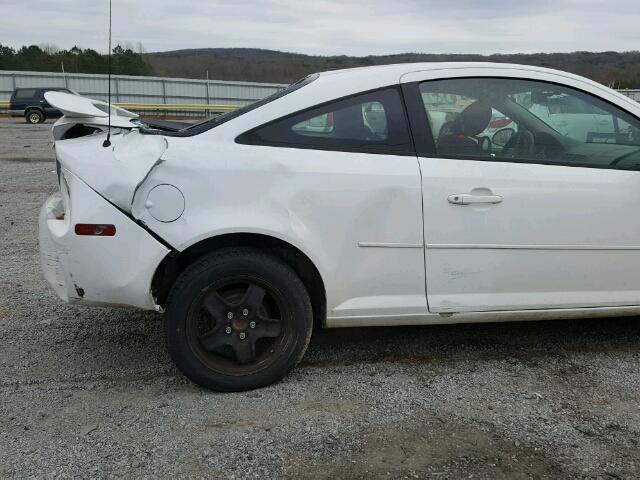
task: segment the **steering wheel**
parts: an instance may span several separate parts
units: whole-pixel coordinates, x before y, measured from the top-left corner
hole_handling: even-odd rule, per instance
[[[502,150],[503,155],[512,152],[521,155],[531,154],[535,153],[535,139],[533,134],[527,130],[519,130],[516,134],[511,137],[504,146]]]

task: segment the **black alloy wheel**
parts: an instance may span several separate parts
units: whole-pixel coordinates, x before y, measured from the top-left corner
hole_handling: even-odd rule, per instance
[[[303,284],[290,267],[280,260],[253,249],[225,249],[206,256],[187,269],[178,279],[167,302],[166,323],[167,344],[173,359],[183,373],[197,383],[208,388],[225,391],[243,390],[260,387],[277,381],[289,372],[302,357],[311,333],[312,317],[309,298]]]

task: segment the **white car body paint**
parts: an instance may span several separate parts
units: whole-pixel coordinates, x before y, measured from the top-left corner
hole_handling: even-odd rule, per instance
[[[640,224],[634,223],[635,206],[640,200],[640,172],[519,163],[419,158],[423,175],[425,250],[429,308],[431,312],[470,312],[628,306],[640,305],[640,284],[637,273],[640,266]],[[415,72],[403,76],[403,83],[437,78],[488,76],[523,78],[559,83],[590,93],[617,105],[636,116],[640,116],[640,105],[616,92],[594,82],[569,74],[530,67],[506,66],[498,73],[493,67],[458,68],[453,76],[450,70]],[[504,201],[495,206],[479,205],[464,208],[442,201],[452,194],[464,194],[477,190],[504,197]]]
[[[427,313],[423,267],[420,176],[417,161],[410,157],[282,148],[259,148],[238,144],[198,142],[191,138],[170,139],[170,146],[163,158],[166,163],[153,171],[136,196],[133,210],[157,234],[179,251],[212,236],[229,233],[258,233],[284,240],[304,252],[317,267],[324,280],[329,308],[337,314],[372,315],[386,312]],[[170,182],[186,194],[185,214],[173,223],[160,223],[144,212],[144,203],[151,186]],[[357,242],[369,239],[385,242],[414,244],[418,248],[360,248]],[[211,163],[207,152],[210,148],[223,160]],[[381,266],[385,268],[386,282],[379,282]],[[179,175],[187,168],[193,173],[189,176]],[[211,182],[199,181],[206,176]],[[191,232],[187,237],[183,233],[186,229]]]
[[[586,115],[582,114],[562,113],[551,113],[548,107],[540,105],[533,105],[530,110],[559,132],[570,137],[585,141],[585,138],[581,138],[580,134],[586,131],[597,133],[610,130],[612,125],[611,117],[606,115],[599,115],[595,113]]]
[[[510,77],[555,82],[589,92],[639,117],[640,104],[582,77],[536,67],[466,63],[458,64],[404,64],[322,73],[318,79],[298,90],[198,135],[183,137],[142,134],[132,122],[113,130],[110,148],[103,148],[104,133],[56,142],[56,154],[71,190],[70,215],[63,221],[50,218],[47,213],[58,200],[49,199],[40,218],[42,262],[46,277],[63,300],[79,300],[78,287],[84,292],[83,301],[157,309],[151,294],[151,279],[170,249],[180,253],[201,241],[231,233],[262,234],[287,242],[305,254],[317,268],[326,289],[327,326],[339,327],[623,315],[640,313],[640,284],[635,273],[640,267],[640,227],[633,223],[635,204],[640,198],[640,172],[524,164],[480,162],[236,144],[236,136],[272,120],[338,98],[377,88],[430,79],[484,76]],[[501,205],[460,207],[447,202],[448,195],[468,192],[479,188],[505,197]],[[118,233],[114,238],[73,237],[66,222],[117,223]],[[88,123],[80,116],[59,119],[60,124]],[[165,197],[154,196],[161,185],[170,186]],[[184,204],[175,209],[178,191]]]

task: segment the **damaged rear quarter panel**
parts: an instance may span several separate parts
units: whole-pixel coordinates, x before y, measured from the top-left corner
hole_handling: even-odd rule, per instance
[[[145,179],[154,166],[162,162],[161,157],[167,148],[167,140],[161,136],[141,135],[138,130],[122,130],[111,134],[111,146],[105,147],[101,146],[107,134],[99,134],[73,139],[57,141],[55,145],[57,157],[61,164],[72,172],[107,199],[125,211],[130,212],[135,192],[138,187]]]
[[[112,147],[103,148],[104,133],[56,142],[59,161],[102,196],[132,216],[178,252],[203,240],[229,233],[254,233],[270,236],[291,244],[307,255],[317,268],[324,282],[329,317],[427,313],[424,274],[420,174],[416,156],[407,156],[240,145],[233,141],[241,128],[231,122],[199,135],[183,137],[142,134],[136,130],[111,134]],[[178,189],[184,209],[178,219],[157,211],[155,218],[150,213],[149,192],[158,185],[169,185]],[[367,248],[360,244],[400,245],[408,248]],[[86,296],[91,292],[78,281]],[[171,221],[156,220],[169,217]]]
[[[271,236],[292,244],[308,256],[318,269],[325,283],[329,312],[335,308],[334,315],[366,315],[373,312],[427,313],[422,248],[421,186],[417,158],[409,157],[239,145],[220,130],[186,138],[169,137],[169,146],[162,156],[163,162],[155,166],[137,189],[132,210],[135,217],[175,249],[181,251],[202,240],[228,233],[256,233]],[[185,202],[184,214],[175,221],[166,223],[155,220],[146,210],[145,203],[149,192],[160,183],[174,185],[183,193]],[[361,248],[358,243],[369,241],[415,245],[414,248]]]

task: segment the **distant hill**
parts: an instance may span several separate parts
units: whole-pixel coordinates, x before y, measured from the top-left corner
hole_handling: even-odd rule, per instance
[[[205,78],[207,69],[211,79],[255,81],[262,82],[290,83],[310,73],[327,70],[393,63],[457,61],[482,61],[533,65],[560,69],[588,77],[601,83],[619,88],[640,88],[640,51],[622,52],[590,52],[482,55],[474,54],[437,54],[407,53],[392,55],[357,57],[347,56],[315,56],[270,50],[246,48],[206,48],[147,53],[144,57],[154,75],[172,77]]]

